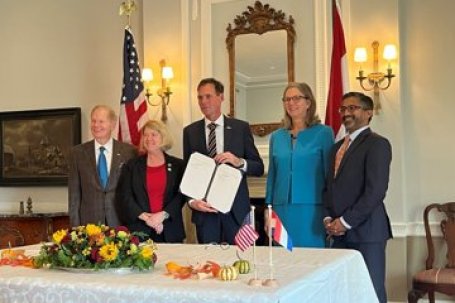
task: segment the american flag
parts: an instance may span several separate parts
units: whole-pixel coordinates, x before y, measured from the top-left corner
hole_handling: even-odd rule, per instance
[[[125,31],[123,57],[123,84],[121,101],[120,105],[119,122],[119,127],[118,140],[124,142],[133,144],[137,146],[139,144],[140,136],[139,130],[145,123],[148,119],[147,110],[147,104],[144,93],[144,87],[141,81],[141,74],[139,66],[139,60],[131,30],[127,27]]]
[[[242,252],[246,250],[251,246],[252,246],[259,236],[257,232],[255,230],[251,223],[252,222],[251,217],[251,213],[252,212],[248,213],[242,225],[237,233],[234,238],[234,242]]]

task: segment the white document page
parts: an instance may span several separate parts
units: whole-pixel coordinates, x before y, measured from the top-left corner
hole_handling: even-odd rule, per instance
[[[211,158],[196,152],[191,155],[189,160],[180,185],[180,191],[184,194],[194,199],[200,200],[204,199],[212,177],[214,171],[216,167],[215,161]]]
[[[206,199],[209,204],[216,209],[223,213],[228,213],[231,209],[242,178],[241,172],[237,169],[225,164],[220,164],[217,168],[208,193]]]
[[[190,157],[180,185],[180,191],[191,198],[200,200],[204,199],[213,207],[221,212],[225,213],[229,212],[232,207],[236,194],[242,178],[241,172],[237,169],[225,164],[216,165],[215,161],[211,158],[202,154],[195,152]]]

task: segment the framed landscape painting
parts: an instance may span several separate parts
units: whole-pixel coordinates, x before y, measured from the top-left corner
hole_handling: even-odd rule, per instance
[[[63,108],[61,109],[51,109],[24,111],[0,112],[0,134],[1,138],[0,151],[0,186],[45,186],[66,185],[68,181],[69,156],[71,148],[81,142],[81,108]]]

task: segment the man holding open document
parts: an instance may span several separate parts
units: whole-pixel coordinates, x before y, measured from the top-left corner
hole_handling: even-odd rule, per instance
[[[198,86],[198,102],[204,118],[185,127],[183,135],[184,160],[188,162],[191,155],[195,152],[212,157],[216,163],[229,165],[238,169],[243,173],[231,210],[226,213],[220,212],[202,199],[190,199],[189,204],[193,211],[192,221],[196,226],[197,237],[199,243],[224,242],[234,244],[234,237],[241,225],[250,208],[248,188],[245,175],[261,176],[264,171],[264,166],[254,142],[248,123],[235,119],[226,117],[221,114],[221,105],[224,98],[224,88],[222,83],[213,78],[202,79]]]

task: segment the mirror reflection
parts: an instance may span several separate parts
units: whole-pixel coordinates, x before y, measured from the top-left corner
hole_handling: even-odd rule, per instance
[[[283,11],[274,9],[268,4],[263,5],[260,1],[256,1],[254,6],[248,6],[246,11],[235,17],[233,25],[228,24],[226,42],[229,55],[229,115],[249,122],[253,133],[258,136],[264,136],[269,134],[280,126],[283,110],[280,100],[284,89],[287,83],[294,81],[294,44],[295,36],[294,21],[292,16],[287,17]]]
[[[286,32],[285,30],[267,32],[262,35],[252,34],[241,35],[236,38],[235,49],[236,56],[235,69],[235,112],[237,118],[248,121],[252,124],[265,123],[272,121],[280,121],[282,117],[281,104],[280,100],[288,79],[287,64],[287,53],[286,48],[287,42]]]

